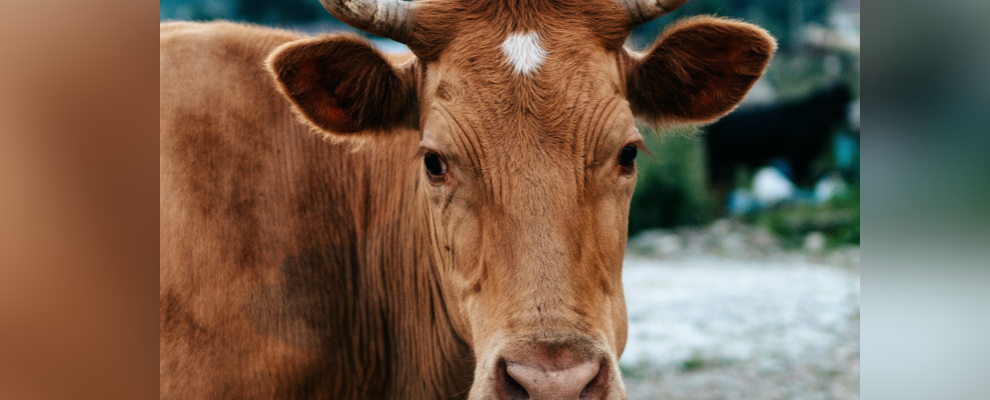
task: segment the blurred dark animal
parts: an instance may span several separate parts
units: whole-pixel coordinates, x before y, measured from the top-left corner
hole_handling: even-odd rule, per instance
[[[323,0],[324,7],[347,24],[408,44],[413,54],[385,54],[355,35],[302,36],[296,33],[232,23],[165,23],[160,28],[160,399],[625,399],[618,361],[626,345],[627,323],[621,276],[630,202],[636,183],[636,155],[643,142],[634,118],[671,123],[707,123],[729,112],[762,74],[775,48],[774,39],[755,25],[713,17],[694,17],[671,24],[650,50],[636,53],[622,47],[630,30],[683,4],[684,0],[495,1],[441,0],[424,2]]]
[[[809,176],[812,162],[828,148],[831,136],[838,124],[845,122],[847,108],[851,99],[851,93],[845,85],[837,84],[821,90],[802,100],[771,106],[757,106],[737,110],[707,127],[707,133],[704,137],[708,155],[710,185],[723,196],[732,188],[736,167],[744,165],[754,171],[776,159],[785,160],[790,169],[788,178],[800,185],[809,185],[814,177]]]

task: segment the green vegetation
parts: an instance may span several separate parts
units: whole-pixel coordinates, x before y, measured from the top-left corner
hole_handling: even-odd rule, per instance
[[[699,355],[695,355],[688,359],[682,362],[682,371],[692,371],[700,369],[705,366],[705,360],[698,356]]]
[[[727,367],[737,363],[737,360],[725,359],[715,358],[717,359],[706,359],[698,352],[694,352],[689,359],[685,360],[681,363],[681,371],[688,372],[695,371],[707,367]]]
[[[619,366],[621,374],[622,374],[623,378],[641,379],[645,379],[647,377],[642,370],[634,367],[631,367],[621,364]]]
[[[860,204],[859,187],[853,187],[848,195],[833,200],[821,206],[804,204],[788,205],[766,211],[746,218],[750,222],[757,223],[766,227],[777,235],[782,241],[783,247],[792,248],[802,247],[805,234],[814,231],[822,232],[826,238],[826,249],[834,248],[844,244],[860,245]]]
[[[631,234],[645,229],[658,227],[667,228],[684,225],[695,225],[704,224],[714,219],[714,203],[706,187],[704,146],[699,133],[689,129],[683,129],[666,132],[659,136],[644,127],[642,131],[648,149],[652,156],[641,156],[638,163],[639,175],[637,186],[631,205],[629,229]]]

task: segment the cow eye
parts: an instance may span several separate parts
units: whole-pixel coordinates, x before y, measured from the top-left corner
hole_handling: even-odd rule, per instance
[[[633,166],[636,157],[638,153],[638,151],[636,147],[632,145],[626,145],[622,150],[619,156],[618,161],[619,165],[623,167],[629,167]]]
[[[448,171],[447,166],[438,154],[434,152],[428,152],[424,157],[424,164],[431,181],[438,181],[443,180]]]

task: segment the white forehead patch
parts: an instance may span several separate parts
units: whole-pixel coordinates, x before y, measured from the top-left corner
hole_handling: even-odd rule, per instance
[[[541,47],[539,43],[540,39],[536,32],[532,32],[510,34],[502,44],[501,49],[510,64],[517,74],[526,75],[540,67],[548,52]]]

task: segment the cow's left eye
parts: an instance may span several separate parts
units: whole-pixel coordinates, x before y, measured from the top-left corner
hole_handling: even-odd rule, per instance
[[[439,182],[443,181],[448,170],[446,164],[438,154],[434,152],[429,152],[424,155],[424,163],[429,177],[432,182]]]
[[[618,161],[619,165],[623,167],[632,167],[636,158],[638,151],[636,147],[632,145],[626,145],[622,150],[619,156]]]

